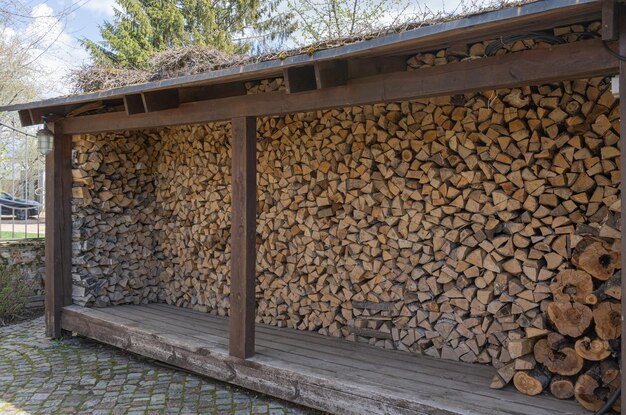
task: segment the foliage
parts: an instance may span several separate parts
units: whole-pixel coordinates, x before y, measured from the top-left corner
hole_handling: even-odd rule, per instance
[[[100,44],[87,39],[82,40],[83,46],[87,48],[96,64],[107,66],[134,68],[146,68],[150,59],[155,53],[171,48],[178,48],[192,45],[209,46],[228,53],[248,53],[254,38],[269,38],[270,41],[284,39],[295,27],[290,23],[291,15],[277,13],[278,0],[116,0],[117,4],[113,21],[106,21],[99,29],[104,40]],[[254,37],[244,37],[246,32],[258,34]]]
[[[24,312],[26,308],[26,298],[30,292],[30,287],[21,277],[15,268],[8,266],[4,263],[0,263],[0,323],[5,323],[9,321],[20,317]]]
[[[384,27],[392,27],[398,24],[408,6],[407,1],[396,0],[287,0],[289,6],[294,12],[303,44],[316,43],[339,39],[350,38],[365,34],[370,34]]]

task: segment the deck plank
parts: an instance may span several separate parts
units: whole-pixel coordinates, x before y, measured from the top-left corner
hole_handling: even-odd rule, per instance
[[[266,332],[259,329],[257,336],[259,345],[279,350],[300,354],[299,351],[321,352],[331,356],[335,355],[342,356],[349,353],[353,359],[369,362],[376,361],[378,366],[386,365],[395,369],[393,370],[412,372],[416,371],[429,375],[441,375],[441,367],[434,365],[423,365],[421,360],[416,368],[407,369],[406,362],[415,367],[417,362],[414,356],[410,361],[397,361],[380,355],[380,349],[374,349],[364,345],[339,341],[335,339],[323,338],[321,343],[312,343],[308,341],[303,343],[302,339],[294,338],[292,333],[286,336],[285,330],[278,329],[271,332]],[[461,379],[471,384],[490,381],[494,371],[483,366],[469,365],[462,365],[463,370],[445,371],[444,376],[457,380]],[[170,315],[166,317],[157,315],[152,315],[160,321],[166,322],[174,318],[182,324],[193,322],[192,328],[203,327],[210,329],[217,329],[224,323],[220,322],[213,322],[203,318],[196,314],[180,316]],[[145,313],[150,309],[142,307],[138,312]],[[337,348],[338,343],[343,346],[345,342],[345,347]],[[227,338],[227,333],[223,331],[222,336]],[[473,371],[477,372],[477,376],[473,376]],[[191,334],[198,334],[195,329]],[[148,313],[145,317],[153,316]],[[309,356],[305,352],[302,356]]]
[[[307,341],[304,347],[325,350],[327,347],[332,350],[342,350],[348,353],[358,352],[357,356],[367,359],[376,359],[403,368],[403,363],[415,364],[415,355],[388,349],[382,356],[379,348],[362,343],[348,342],[344,340],[323,336],[313,333],[288,329],[283,329],[265,325],[257,325],[257,331],[271,336],[272,342],[276,339],[291,339],[302,345],[302,337],[307,336]],[[429,367],[439,372],[443,369],[456,374],[469,375],[478,380],[483,379],[490,381],[495,372],[492,368],[482,365],[480,366],[432,358],[428,356],[420,356],[420,366]],[[161,304],[149,304],[146,308],[158,308],[174,314],[181,314],[198,321],[214,321],[218,322],[225,317],[211,315],[208,319],[192,310],[177,307],[173,310],[168,306]]]
[[[530,408],[542,409],[546,406],[542,401],[546,397],[540,397],[530,400],[511,388],[503,390],[493,390],[487,387],[493,372],[491,367],[455,362],[450,362],[429,358],[431,364],[447,362],[455,371],[442,370],[441,366],[426,371],[423,363],[426,359],[422,356],[413,356],[409,366],[405,363],[383,358],[390,354],[385,351],[381,354],[379,349],[364,345],[342,341],[338,339],[317,336],[321,342],[333,343],[332,347],[322,347],[304,342],[300,339],[288,342],[292,347],[276,347],[285,342],[285,335],[296,336],[300,333],[293,330],[269,327],[270,331],[283,334],[270,336],[257,335],[257,348],[265,354],[270,354],[265,348],[276,350],[272,355],[284,360],[293,361],[293,356],[298,355],[298,361],[309,360],[311,366],[324,367],[319,365],[326,362],[329,367],[343,367],[346,371],[355,369],[375,374],[372,378],[374,384],[384,384],[384,379],[378,379],[377,376],[393,376],[395,380],[394,386],[399,387],[406,391],[414,393],[416,386],[428,379],[428,383],[460,394],[462,400],[468,388],[477,390],[474,394],[482,396],[486,399],[494,399],[509,402],[507,410],[512,411],[516,409],[524,413]],[[155,307],[170,313],[166,316],[156,316],[165,322],[177,319],[176,325],[186,325],[191,331],[190,336],[202,338],[196,328],[205,327],[203,323],[216,318],[207,319],[201,314],[191,310],[171,309],[171,307]],[[488,379],[473,378],[472,372],[487,372]],[[146,313],[154,307],[143,307],[137,310],[140,313]],[[349,350],[339,351],[334,347],[339,344],[346,346]],[[363,349],[373,353],[367,356],[362,356]],[[225,324],[218,321],[223,318],[217,317],[215,324]],[[317,356],[310,360],[311,353]],[[394,363],[389,365],[385,360]],[[346,359],[346,352],[350,357]]]
[[[417,373],[423,368],[414,361],[412,367],[408,369],[403,365],[398,368],[390,368],[383,365],[371,363],[371,359],[361,361],[357,358],[358,354],[335,354],[331,352],[319,352],[314,358],[310,358],[310,352],[301,352],[302,347],[288,349],[267,347],[262,342],[256,346],[258,354],[273,357],[299,366],[306,362],[306,369],[327,370],[321,375],[345,378],[374,386],[392,393],[401,390],[408,397],[419,392],[427,392],[432,398],[436,393],[440,399],[454,400],[458,403],[464,403],[478,395],[487,400],[498,400],[502,402],[507,402],[506,409],[509,414],[517,413],[526,414],[530,408],[538,408],[532,413],[541,413],[542,405],[529,405],[527,398],[512,390],[496,391],[483,387],[487,384],[486,380],[482,385],[475,385],[476,382],[466,383],[459,382],[454,373],[450,374],[446,371],[423,373]],[[178,318],[173,327],[167,325],[171,323],[172,316],[159,316],[161,324],[165,324],[164,328],[176,331],[180,334],[203,339],[202,331],[197,330],[201,325],[185,316],[183,320]],[[385,381],[388,376],[394,377],[393,388],[385,388]],[[365,379],[363,375],[350,376],[355,369],[363,373],[370,373],[369,377]],[[468,396],[467,389],[477,391]],[[480,406],[485,410],[493,410],[492,407]],[[149,313],[143,316],[134,316],[141,318],[150,317]],[[136,311],[145,313],[145,307]],[[450,391],[454,393],[453,397],[449,396]],[[276,344],[267,339],[270,344]],[[480,409],[477,404],[475,409]]]
[[[109,344],[234,384],[333,413],[352,414],[479,414],[576,414],[585,413],[574,402],[557,400],[544,396],[530,398],[511,390],[490,390],[487,384],[493,369],[484,366],[439,360],[401,352],[378,349],[368,345],[307,333],[257,324],[257,355],[245,361],[228,355],[228,319],[164,304],[119,306],[102,309],[90,309],[74,306],[65,307],[62,314],[64,328]]]

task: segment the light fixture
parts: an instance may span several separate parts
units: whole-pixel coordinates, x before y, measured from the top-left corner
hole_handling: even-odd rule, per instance
[[[49,129],[46,122],[45,117],[44,120],[43,128],[38,130],[36,134],[38,142],[38,150],[43,156],[47,155],[52,152],[53,147],[53,143],[54,135]]]
[[[619,88],[619,83],[620,79],[619,75],[618,75],[611,78],[611,88],[613,96],[617,99],[621,98],[620,97]]]

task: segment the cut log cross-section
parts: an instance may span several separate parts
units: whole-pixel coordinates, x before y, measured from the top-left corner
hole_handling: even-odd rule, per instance
[[[587,272],[599,280],[606,281],[613,275],[620,262],[620,256],[618,252],[609,250],[603,241],[588,237],[582,240],[576,247],[572,255],[571,262],[578,268]]]
[[[555,301],[568,302],[568,301],[584,303],[588,303],[589,297],[593,291],[593,283],[591,275],[584,271],[578,270],[567,269],[561,271],[555,278],[550,286],[551,291]]]
[[[591,324],[593,314],[591,308],[579,303],[553,302],[548,305],[548,316],[555,326],[560,334],[561,334],[573,337],[577,337],[583,334]]]
[[[554,396],[559,399],[569,399],[574,397],[574,383],[571,378],[566,377],[562,376],[556,376],[551,379],[550,385],[550,393]]]
[[[619,369],[616,363],[611,361],[604,361],[594,366],[585,373],[578,377],[575,386],[575,392],[576,400],[586,409],[590,411],[598,411],[615,391],[620,385]]]
[[[591,339],[587,337],[576,340],[575,349],[577,354],[585,360],[594,361],[601,361],[609,357],[612,352],[608,341],[600,339]]]
[[[620,303],[604,302],[594,308],[593,313],[593,317],[595,324],[595,330],[600,339],[609,340],[616,339],[621,336],[621,318]]]
[[[549,384],[553,376],[548,371],[541,367],[538,367],[530,371],[520,371],[515,374],[513,380],[516,389],[522,393],[532,396],[540,394]]]
[[[582,368],[584,363],[584,359],[576,353],[575,349],[569,345],[566,339],[562,336],[556,333],[551,333],[547,338],[539,340],[535,345],[534,350],[534,354],[537,361],[545,366],[550,372],[565,376],[569,376],[576,375]]]

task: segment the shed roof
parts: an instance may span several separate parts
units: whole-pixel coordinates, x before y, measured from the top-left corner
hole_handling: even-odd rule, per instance
[[[275,59],[221,69],[203,73],[90,93],[49,99],[33,102],[0,107],[0,111],[20,111],[21,123],[26,126],[41,123],[41,116],[53,115],[64,117],[77,108],[100,101],[111,104],[124,104],[129,115],[128,106],[133,99],[140,99],[147,94],[160,94],[168,98],[170,92],[178,94],[182,89],[212,86],[228,87],[231,83],[282,76],[285,69],[310,66],[319,63],[401,56],[448,46],[463,42],[467,43],[526,31],[546,29],[601,18],[601,5],[599,0],[543,0],[532,3],[483,13],[418,28],[315,52],[310,54],[302,53],[282,59]]]

